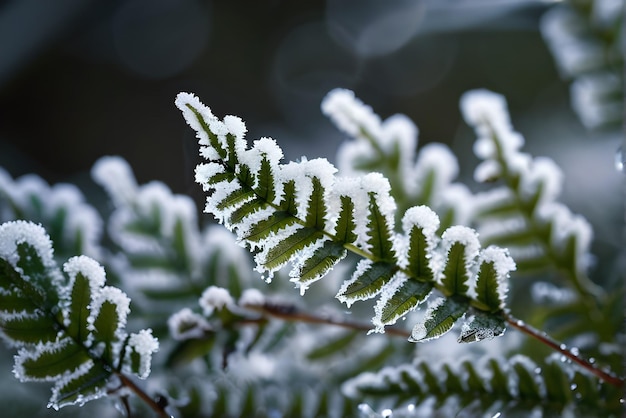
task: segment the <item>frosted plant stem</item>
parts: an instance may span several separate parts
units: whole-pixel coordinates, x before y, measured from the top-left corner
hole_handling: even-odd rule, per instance
[[[569,359],[595,375],[603,381],[619,388],[624,386],[624,380],[614,375],[599,368],[595,365],[580,356],[571,350],[564,344],[559,343],[550,337],[544,332],[538,330],[505,312],[504,317],[508,324],[514,328],[536,339]]]
[[[152,409],[159,417],[166,418],[172,418],[172,416],[166,412],[162,406],[158,404],[144,391],[132,381],[132,380],[122,373],[116,372],[116,374],[124,386],[131,390],[134,393]]]

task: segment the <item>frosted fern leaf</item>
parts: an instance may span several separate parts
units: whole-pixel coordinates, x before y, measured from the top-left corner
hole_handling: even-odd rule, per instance
[[[152,353],[158,350],[158,343],[149,330],[143,330],[127,339],[126,326],[130,299],[116,287],[105,286],[105,270],[94,260],[86,256],[73,257],[64,264],[62,274],[53,257],[52,244],[42,227],[25,221],[14,221],[0,225],[0,334],[8,345],[18,348],[14,369],[15,376],[22,381],[47,381],[54,382],[49,406],[57,409],[66,405],[79,404],[105,396],[109,379],[115,373],[121,370],[133,373],[144,379],[149,373]]]
[[[468,313],[482,314],[491,319],[492,333],[478,333],[479,338],[500,335],[504,328],[503,309],[507,275],[516,267],[505,253],[497,266],[477,277],[477,260],[490,258],[480,247],[474,231],[457,225],[446,229],[441,238],[437,235],[441,222],[436,213],[425,205],[408,209],[402,218],[402,232],[396,232],[397,205],[388,179],[378,173],[369,173],[350,178],[335,176],[337,170],[325,159],[306,160],[281,164],[282,151],[273,139],[265,138],[255,141],[250,148],[244,138],[245,126],[237,117],[226,117],[222,122],[192,94],[180,93],[175,101],[190,126],[196,130],[201,154],[209,160],[196,168],[196,179],[207,193],[206,211],[212,214],[254,252],[258,272],[269,275],[291,262],[290,278],[303,293],[311,284],[325,275],[350,252],[362,257],[351,277],[344,282],[336,297],[349,306],[355,302],[380,296],[375,308],[374,331],[384,332],[384,327],[392,324],[425,301],[435,289],[445,297],[444,307],[455,306],[451,315],[432,315],[424,321],[425,334],[414,333],[415,341],[436,338],[451,328],[454,323]]]

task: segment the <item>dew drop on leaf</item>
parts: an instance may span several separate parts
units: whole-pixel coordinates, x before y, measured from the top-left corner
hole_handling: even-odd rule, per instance
[[[614,162],[616,170],[620,172],[624,172],[624,165],[626,161],[626,158],[622,150],[622,146],[620,146],[617,150],[615,155],[615,159]]]

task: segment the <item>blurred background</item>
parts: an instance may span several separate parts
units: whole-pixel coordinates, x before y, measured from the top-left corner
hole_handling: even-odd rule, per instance
[[[539,29],[542,16],[558,1],[496,0],[297,1],[117,0],[106,1],[84,0],[5,0],[0,2],[0,163],[13,177],[35,172],[51,183],[65,181],[77,183],[84,189],[90,188],[89,169],[101,155],[121,155],[131,163],[140,182],[163,180],[175,191],[203,200],[200,188],[193,183],[193,169],[198,160],[194,136],[172,103],[178,91],[192,91],[218,115],[236,114],[247,122],[250,140],[264,135],[276,138],[289,159],[324,156],[332,160],[342,137],[321,114],[319,104],[327,92],[334,87],[350,88],[384,118],[394,113],[406,113],[419,127],[421,144],[432,141],[448,143],[460,159],[462,180],[472,187],[471,173],[476,162],[470,148],[475,137],[459,117],[458,102],[461,93],[474,88],[487,88],[507,96],[515,128],[526,136],[528,153],[553,157],[566,173],[563,201],[595,223],[596,235],[612,246],[619,245],[623,220],[620,173],[615,169],[615,156],[623,136],[620,131],[588,132],[571,110],[568,83],[563,81]]]

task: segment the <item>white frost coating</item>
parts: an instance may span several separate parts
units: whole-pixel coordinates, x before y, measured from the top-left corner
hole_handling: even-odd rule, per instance
[[[379,117],[372,111],[371,107],[364,105],[363,102],[356,98],[352,91],[344,89],[333,89],[323,100],[321,106],[322,112],[329,117],[338,128],[351,136],[356,137],[361,135],[360,131],[363,130],[368,134],[376,138],[380,136],[380,129],[381,122]]]
[[[438,216],[430,207],[423,205],[408,208],[403,217],[402,222],[403,230],[408,234],[414,225],[423,229],[425,235],[430,244],[435,245],[435,234],[441,224]]]
[[[415,172],[414,176],[418,185],[424,182],[426,177],[429,172],[433,171],[435,175],[433,187],[435,193],[445,189],[453,180],[458,174],[459,167],[456,157],[452,152],[445,144],[435,143],[430,143],[425,145],[421,148],[415,164]]]
[[[206,319],[202,316],[193,312],[190,308],[184,308],[169,317],[167,322],[169,331],[172,338],[179,341],[202,338],[208,330],[211,330],[212,328]]]
[[[510,121],[508,115],[506,101],[503,96],[484,89],[480,89],[467,92],[461,97],[460,102],[461,111],[466,122],[470,125],[482,125],[488,121],[496,124],[500,126],[510,126]]]
[[[27,221],[17,220],[19,221],[11,221],[0,225],[0,257],[9,262],[13,267],[17,268],[17,264],[19,260],[17,249],[18,244],[25,243],[33,247],[41,259],[44,266],[48,269],[53,277],[53,283],[61,283],[62,278],[59,271],[57,273],[56,264],[53,257],[52,244],[49,237],[41,226]]]
[[[243,291],[241,296],[238,302],[239,306],[244,308],[248,306],[262,306],[265,302],[265,297],[263,293],[257,289],[252,288],[248,288]]]
[[[560,251],[563,251],[568,239],[572,236],[575,236],[576,250],[577,268],[579,272],[583,272],[588,266],[590,260],[586,258],[593,236],[593,231],[591,226],[585,218],[579,215],[575,215],[565,206],[559,203],[551,202],[541,206],[537,210],[537,217],[544,222],[553,222],[551,240],[551,244]]]
[[[98,294],[94,295],[91,305],[91,309],[89,317],[87,318],[88,330],[92,332],[96,330],[95,326],[95,322],[100,313],[102,306],[106,303],[110,303],[114,305],[118,319],[115,330],[115,335],[117,339],[117,343],[113,344],[112,350],[115,356],[118,356],[123,342],[126,338],[126,332],[124,331],[127,321],[128,314],[130,313],[130,300],[126,294],[116,287],[108,286],[104,286]],[[90,336],[90,339],[94,337]]]
[[[238,140],[242,140],[244,138],[247,131],[247,128],[245,124],[242,119],[236,116],[230,115],[226,115],[223,121],[225,126],[229,133],[236,137]]]
[[[501,238],[505,237],[528,230],[529,226],[526,217],[520,214],[521,215],[515,215],[507,218],[503,218],[497,222],[486,222],[479,227],[479,232],[482,239],[486,241],[490,241],[497,238]]]
[[[531,288],[531,296],[534,303],[539,304],[562,305],[573,303],[576,299],[576,294],[573,289],[558,287],[551,283],[540,281],[533,284]]]
[[[479,253],[480,245],[478,235],[474,229],[464,226],[457,225],[447,228],[442,235],[442,253],[447,255],[451,247],[456,243],[464,244],[464,251],[466,262],[466,268],[469,275],[471,278],[470,269]],[[469,283],[470,289],[473,283]]]
[[[597,128],[607,123],[621,120],[623,108],[623,104],[620,98],[614,98],[614,92],[620,90],[620,85],[621,81],[617,74],[608,72],[596,72],[578,77],[570,86],[571,103],[572,107],[579,117],[586,128],[591,129]]]
[[[474,181],[481,183],[491,181],[500,177],[501,173],[501,166],[497,161],[493,160],[487,160],[478,164],[474,172]]]
[[[222,309],[234,305],[234,301],[227,289],[215,286],[209,286],[203,293],[199,301],[199,304],[202,309],[205,316],[210,316],[215,309]]]
[[[302,267],[307,260],[312,257],[317,249],[323,246],[325,242],[329,240],[326,236],[322,239],[319,239],[299,251],[291,261],[293,266],[289,273],[290,279],[300,291],[300,295],[303,296],[310,286],[313,283],[321,279],[328,271],[323,274],[319,274],[316,276],[305,282],[300,281],[300,272]]]
[[[64,265],[63,269],[68,275],[70,279],[69,286],[71,288],[74,281],[79,273],[86,277],[89,281],[90,289],[93,294],[97,293],[105,283],[106,277],[104,268],[96,261],[86,256],[71,257]]]
[[[131,168],[127,161],[120,157],[116,156],[105,156],[96,161],[91,170],[91,175],[94,181],[104,188],[113,201],[116,207],[122,207],[130,205],[135,199],[138,187]]]
[[[340,208],[340,199],[342,195],[350,198],[354,205],[353,212],[353,219],[355,224],[354,233],[357,237],[354,244],[361,248],[366,248],[368,238],[367,217],[369,202],[369,198],[361,186],[361,178],[337,177],[329,199],[329,212],[338,216]],[[333,229],[335,225],[333,222]]]
[[[89,360],[81,364],[73,373],[64,375],[61,379],[57,380],[55,385],[52,389],[52,395],[48,404],[47,407],[55,409],[57,411],[62,407],[70,405],[75,405],[82,406],[89,401],[101,398],[108,394],[105,381],[102,385],[91,388],[92,392],[86,395],[80,394],[77,397],[74,401],[63,401],[59,402],[59,397],[63,394],[59,392],[65,384],[72,380],[80,377],[89,372],[94,365],[93,360],[89,359]]]
[[[560,195],[563,181],[563,175],[561,170],[558,166],[552,159],[545,157],[536,157],[533,161],[529,169],[521,179],[521,184],[520,191],[522,195],[527,198],[534,195],[539,187],[541,187],[541,194],[539,200],[539,204],[552,201]]]
[[[396,202],[390,194],[391,188],[388,179],[379,173],[367,173],[361,180],[363,190],[369,195],[369,194],[373,193],[380,212],[385,218],[389,229],[390,235],[393,236],[394,224],[394,218],[396,207]]]
[[[481,251],[477,264],[480,266],[483,262],[492,263],[497,275],[498,285],[497,289],[501,308],[505,307],[506,296],[508,291],[508,281],[510,274],[510,272],[516,270],[516,264],[509,254],[508,250],[494,246],[489,246]]]
[[[225,171],[223,166],[217,163],[210,162],[208,163],[202,163],[197,165],[194,171],[195,173],[195,182],[201,185],[205,192],[210,190],[216,187],[216,185],[209,185],[208,183],[209,179],[218,174],[224,173]]]
[[[209,144],[207,138],[202,126],[198,120],[196,115],[190,107],[199,113],[203,119],[207,124],[217,119],[212,113],[210,109],[206,106],[194,95],[189,93],[182,92],[177,95],[175,100],[175,104],[181,111],[186,121],[198,134],[198,138],[201,140],[206,140],[208,142],[201,144],[205,145]]]
[[[140,356],[140,360],[139,369],[136,375],[141,379],[146,379],[149,375],[151,371],[151,366],[152,354],[159,350],[159,340],[152,335],[152,329],[144,329],[136,333],[131,334],[128,341],[128,346]],[[130,358],[130,352],[126,355]]]

